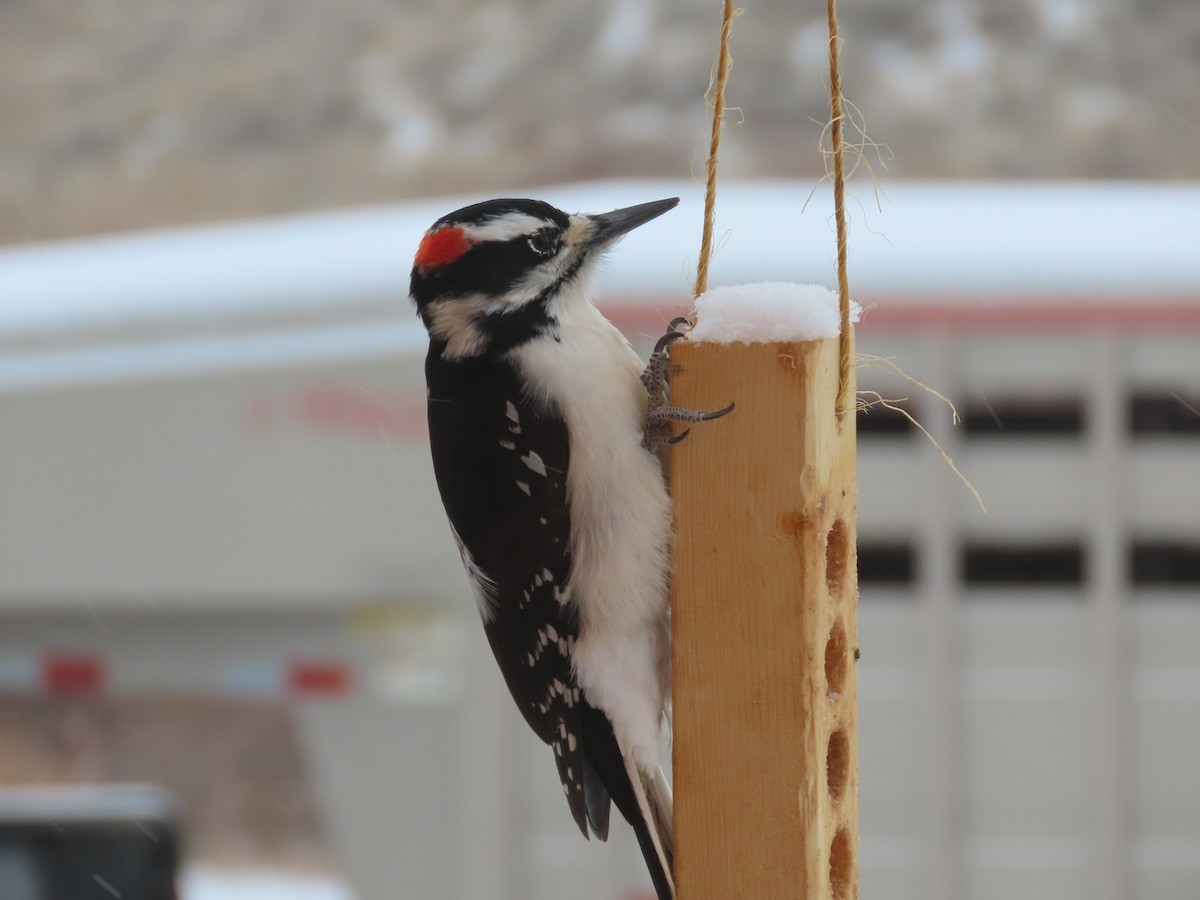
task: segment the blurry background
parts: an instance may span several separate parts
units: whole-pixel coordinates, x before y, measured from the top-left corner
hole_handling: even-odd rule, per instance
[[[294,898],[641,898],[646,879],[629,835],[589,846],[571,829],[547,755],[516,717],[487,653],[432,485],[423,433],[422,336],[405,301],[408,264],[422,228],[454,207],[489,194],[537,194],[572,209],[598,210],[681,193],[681,209],[633,236],[613,257],[599,299],[642,350],[689,295],[709,116],[703,101],[720,25],[717,4],[658,2],[220,2],[19,0],[0,4],[0,752],[0,783],[11,786],[147,781],[170,789],[183,819],[184,900]],[[884,189],[854,188],[851,287],[869,312],[859,344],[955,398],[965,421],[955,430],[937,402],[876,364],[859,381],[917,414],[985,495],[986,518],[908,421],[879,407],[860,417],[862,896],[900,898],[1195,898],[1200,880],[1200,662],[1200,248],[1200,6],[1191,1],[874,2],[841,8],[846,89],[879,149],[868,154]],[[729,238],[714,264],[715,283],[773,278],[833,284],[833,242],[818,137],[827,118],[824,4],[750,3],[735,27],[719,225]]]
[[[181,0],[102,0],[92,3],[26,0],[0,5],[1,102],[6,134],[0,150],[0,239],[14,242],[461,192],[487,193],[512,187],[607,176],[684,177],[703,166],[707,115],[702,98],[715,55],[712,9],[682,0],[608,0],[593,3],[349,0],[335,5],[307,0],[214,0],[198,8]],[[1007,3],[864,0],[842,10],[845,80],[873,138],[890,146],[895,178],[1195,178],[1200,172],[1197,77],[1200,7],[1184,0],[1017,0]],[[810,177],[823,171],[814,123],[827,120],[827,27],[821,6],[759,1],[738,22],[730,105],[742,107],[724,143],[723,175]]]

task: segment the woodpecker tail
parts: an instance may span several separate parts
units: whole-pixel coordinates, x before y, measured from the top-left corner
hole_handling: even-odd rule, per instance
[[[659,900],[676,900],[672,871],[674,847],[672,832],[672,801],[670,788],[663,773],[658,769],[651,778],[640,771],[634,762],[622,753],[608,719],[604,714],[584,702],[581,718],[584,736],[584,745],[590,766],[623,816],[633,828]],[[607,813],[603,822],[607,825]]]
[[[674,848],[672,822],[672,801],[671,790],[661,769],[656,770],[653,778],[646,778],[631,759],[626,758],[625,766],[638,807],[637,818],[626,815],[634,829],[654,885],[660,900],[675,900],[673,869]]]

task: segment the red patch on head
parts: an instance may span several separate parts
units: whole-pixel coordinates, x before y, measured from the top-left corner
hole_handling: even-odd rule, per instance
[[[420,243],[414,262],[415,266],[423,270],[435,269],[451,263],[463,255],[471,245],[462,228],[453,226],[448,226],[427,232]]]

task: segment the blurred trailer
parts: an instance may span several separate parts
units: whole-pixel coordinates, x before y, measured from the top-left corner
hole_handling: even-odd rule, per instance
[[[170,798],[162,791],[146,785],[114,785],[106,786],[0,789],[0,896],[7,900],[156,900],[176,900],[180,844],[178,815]]]
[[[516,715],[488,652],[433,483],[424,428],[423,332],[405,298],[410,257],[424,228],[468,197],[329,214],[0,250],[0,691],[273,697],[293,702],[329,835],[358,900],[552,900],[568,883],[579,900],[639,900],[647,889],[635,843],[619,828],[608,846],[583,842],[571,826],[547,754]],[[869,185],[856,186],[850,264],[852,293],[868,310],[859,331],[860,385],[913,412],[985,497],[986,516],[910,421],[878,405],[859,415],[862,894],[904,900],[1192,898],[1200,881],[1200,787],[1194,753],[1200,729],[1200,255],[1194,238],[1200,186],[1176,184],[914,183],[889,186],[881,210]],[[671,317],[686,309],[703,195],[694,183],[642,181],[566,185],[532,192],[570,210],[597,211],[679,194],[682,206],[617,247],[603,271],[598,302],[644,353]],[[722,186],[712,284],[770,280],[833,283],[834,242],[828,202],[805,182],[744,182]],[[964,420],[957,428],[936,399],[866,354],[895,360],[910,376],[953,397]]]

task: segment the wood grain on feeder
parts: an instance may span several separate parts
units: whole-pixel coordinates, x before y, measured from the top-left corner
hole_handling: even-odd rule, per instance
[[[839,338],[835,336],[815,340],[748,344],[678,343],[672,347],[671,400],[692,409],[715,409],[736,401],[735,413],[698,429],[674,448],[670,474],[675,508],[676,550],[673,594],[675,878],[681,900],[846,900],[857,896],[857,767],[855,645],[857,584],[855,542],[856,512],[854,416],[836,416],[839,387]]]

